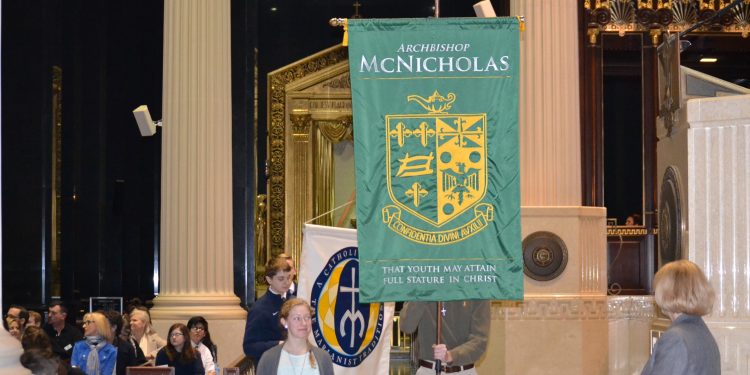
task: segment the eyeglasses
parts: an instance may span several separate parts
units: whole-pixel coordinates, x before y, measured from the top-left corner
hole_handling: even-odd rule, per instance
[[[196,326],[191,328],[192,331],[201,332],[205,331],[205,328],[203,327],[198,327]]]
[[[174,332],[169,336],[174,337],[184,336],[183,333],[179,332]]]
[[[83,322],[84,327],[85,326],[89,324],[96,324],[96,322],[92,320],[87,320]]]

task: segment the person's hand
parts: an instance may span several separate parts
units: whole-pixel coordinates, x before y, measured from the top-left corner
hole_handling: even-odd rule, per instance
[[[444,365],[445,364],[451,363],[453,360],[452,356],[450,352],[447,348],[445,344],[440,344],[438,345],[433,345],[434,355],[434,359],[442,361]]]

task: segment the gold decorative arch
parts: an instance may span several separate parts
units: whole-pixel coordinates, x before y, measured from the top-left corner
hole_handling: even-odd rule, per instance
[[[267,250],[258,259],[284,252],[290,253],[295,260],[299,259],[302,240],[302,227],[305,222],[332,209],[334,200],[334,169],[333,146],[340,142],[352,139],[351,95],[347,54],[347,48],[340,46],[334,46],[268,74],[268,167]],[[312,222],[331,226],[334,217],[329,213]]]

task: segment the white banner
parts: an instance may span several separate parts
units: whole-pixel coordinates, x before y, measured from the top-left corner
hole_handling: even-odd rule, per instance
[[[306,224],[303,233],[303,245],[299,270],[299,287],[298,296],[310,302],[315,312],[312,324],[312,339],[317,346],[325,350],[331,355],[337,375],[372,374],[388,375],[394,308],[394,303],[359,304],[359,266],[356,230]]]

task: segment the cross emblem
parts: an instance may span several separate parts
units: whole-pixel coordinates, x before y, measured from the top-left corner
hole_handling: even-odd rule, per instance
[[[420,142],[424,148],[428,146],[428,139],[435,136],[435,130],[430,128],[426,122],[421,122],[418,128],[412,131],[413,135],[420,138]]]
[[[397,142],[399,146],[399,147],[403,147],[404,141],[404,137],[408,135],[404,126],[403,122],[399,122],[392,131],[389,132],[389,136],[393,138],[397,138]]]
[[[476,122],[469,123],[466,118],[459,118],[454,121],[455,128],[448,131],[444,131],[440,133],[440,139],[451,138],[455,138],[455,146],[462,147],[468,146],[467,139],[472,143],[476,144],[483,134],[482,128],[478,128],[475,130],[468,130],[478,123]]]
[[[406,193],[407,196],[413,198],[413,202],[415,207],[419,207],[420,202],[422,197],[428,196],[428,191],[422,188],[421,184],[417,182],[412,184],[411,189],[407,190]]]
[[[340,289],[341,292],[351,292],[351,306],[350,310],[347,310],[340,323],[339,329],[342,336],[346,335],[345,323],[349,320],[351,329],[350,346],[354,346],[354,335],[356,327],[356,321],[360,321],[359,337],[363,337],[365,326],[365,321],[362,312],[356,309],[355,298],[355,294],[359,292],[359,288],[355,288],[356,273],[356,269],[352,268],[352,282],[351,286],[342,286]]]

